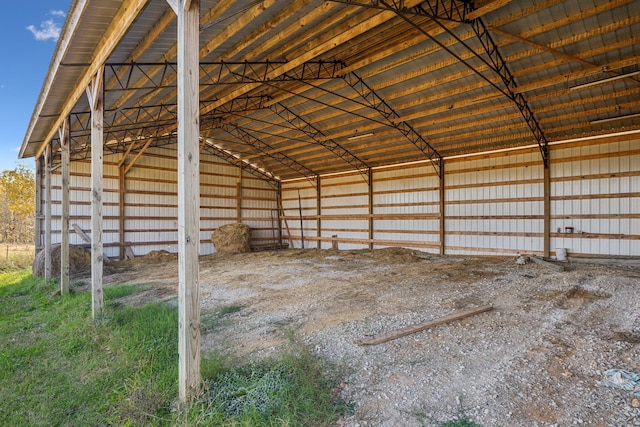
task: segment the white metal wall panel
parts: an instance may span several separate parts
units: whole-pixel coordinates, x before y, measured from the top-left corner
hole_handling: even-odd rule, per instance
[[[291,238],[294,247],[301,248],[302,235],[304,235],[306,248],[316,247],[317,229],[316,214],[317,216],[317,195],[316,190],[309,181],[301,179],[287,182],[282,184],[282,196],[283,220],[284,234],[288,233]],[[302,213],[302,227],[300,223],[300,209]],[[306,239],[309,237],[314,237],[313,241]]]
[[[543,167],[539,152],[534,151],[524,153],[473,159],[445,161],[445,195],[446,239],[447,253],[511,254],[516,252],[539,253],[543,250],[543,218],[544,206]]]
[[[356,249],[369,246],[366,242],[368,238],[368,215],[369,211],[368,204],[368,185],[360,174],[346,174],[321,178],[321,191],[322,199],[321,203],[322,225],[321,235],[324,239],[322,243],[322,248],[329,248],[332,244],[331,239],[335,234],[340,242],[339,247],[345,249]],[[339,217],[332,220],[332,216]]]
[[[586,145],[560,146],[552,151],[551,185],[552,191],[551,214],[551,227],[552,233],[551,248],[565,248],[570,255],[611,255],[634,256],[640,255],[640,202],[640,140],[636,139],[630,141],[602,143]],[[573,227],[574,233],[566,233],[567,227]]]
[[[374,241],[380,242],[373,247],[383,247],[404,242],[405,246],[436,253],[439,240],[439,220],[433,217],[439,215],[439,180],[432,165],[428,163],[420,164],[374,170],[373,179],[374,231]],[[432,218],[424,217],[426,214]]]

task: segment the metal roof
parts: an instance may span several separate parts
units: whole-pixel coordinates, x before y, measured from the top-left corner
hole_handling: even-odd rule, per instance
[[[640,0],[509,1],[505,0],[438,0],[393,2],[389,0],[200,0],[201,135],[206,138],[205,149],[247,162],[283,179],[427,159],[640,129]],[[39,156],[50,141],[57,157],[59,123],[69,116],[72,155],[77,158],[90,156],[89,106],[83,91],[90,68],[105,65],[105,152],[136,154],[145,147],[175,142],[176,116],[176,18],[165,0],[73,0],[19,156]],[[105,64],[95,63],[103,55]]]

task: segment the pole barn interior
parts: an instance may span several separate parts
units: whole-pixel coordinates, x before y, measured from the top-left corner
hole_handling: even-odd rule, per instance
[[[640,0],[523,1],[471,0],[73,0],[19,154],[36,160],[37,194],[36,248],[59,244],[92,245],[94,291],[100,292],[100,267],[104,256],[114,260],[162,249],[183,254],[180,268],[189,272],[189,247],[201,254],[212,254],[211,232],[224,224],[242,222],[252,227],[252,246],[359,249],[399,246],[440,254],[513,255],[518,252],[550,257],[560,248],[573,256],[640,256]]]

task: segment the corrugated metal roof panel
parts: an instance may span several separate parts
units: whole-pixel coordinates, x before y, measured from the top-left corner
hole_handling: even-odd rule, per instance
[[[206,131],[221,145],[283,178],[292,178],[301,173],[286,165],[282,157],[320,173],[354,168],[344,157],[357,157],[371,166],[426,158],[411,138],[424,138],[440,153],[453,154],[535,143],[535,139],[509,91],[520,93],[549,139],[640,128],[640,118],[631,118],[592,123],[596,119],[640,112],[640,75],[578,89],[572,87],[640,70],[640,35],[639,0],[587,0],[579,2],[533,1],[510,2],[480,17],[499,51],[487,53],[469,24],[446,23],[447,31],[428,17],[405,15],[410,22],[394,13],[354,5],[316,0],[215,1],[202,0],[200,46],[211,49],[200,61],[298,61],[299,65],[267,82],[257,72],[241,75],[240,66],[230,66],[235,76],[212,65],[204,65],[200,97],[202,107],[210,111],[212,103],[233,93],[236,100],[218,105],[201,119]],[[175,61],[176,20],[165,1],[149,1],[108,58],[108,64],[131,63],[106,69],[105,126],[112,150],[127,150],[126,138],[175,132],[175,65],[166,66],[161,63]],[[20,153],[24,157],[36,156],[59,119],[59,115],[101,46],[103,35],[127,0],[76,0],[72,6],[69,20],[77,9],[75,24],[67,24]],[[348,68],[328,78],[307,73],[320,61],[339,60]],[[263,152],[242,139],[216,128],[224,124],[238,126],[265,145]],[[88,107],[85,95],[72,108],[80,120],[86,120]],[[71,131],[76,141],[87,140],[88,134],[77,119]],[[268,109],[269,105],[283,105],[294,115],[286,118]],[[513,75],[518,86],[508,89],[500,76]],[[262,109],[240,107],[261,96]],[[305,123],[322,133],[314,138]],[[372,133],[354,141],[350,136]],[[342,157],[328,148],[341,148]],[[419,0],[404,0],[408,7]],[[301,63],[310,64],[303,74]],[[166,137],[153,144],[166,144]],[[277,65],[268,69],[274,75]],[[141,140],[133,151],[145,144]]]

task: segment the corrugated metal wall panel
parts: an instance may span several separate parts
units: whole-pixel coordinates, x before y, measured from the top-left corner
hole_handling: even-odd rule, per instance
[[[372,170],[372,207],[369,206],[369,187],[360,174],[350,173],[321,177],[322,210],[318,212],[316,187],[306,178],[282,183],[282,215],[284,240],[292,239],[295,247],[300,247],[301,236],[299,206],[301,202],[305,247],[332,247],[332,237],[337,235],[340,249],[355,249],[369,247],[404,246],[432,252],[440,250],[440,221],[439,180],[432,166],[428,162]],[[551,249],[566,248],[570,255],[640,255],[640,138],[628,141],[577,143],[552,146],[550,160],[551,182]],[[446,160],[445,167],[446,252],[451,254],[464,253],[511,255],[515,252],[543,253],[544,204],[543,169],[538,150],[525,149],[515,152]],[[152,249],[177,250],[177,191],[174,149],[149,149],[132,168],[126,178],[125,211],[125,241],[131,244],[136,254],[141,255]],[[202,154],[201,228],[202,254],[215,251],[209,240],[212,231],[222,225],[240,220],[252,227],[252,245],[273,244],[279,237],[276,192],[269,184],[246,172],[242,172],[241,215],[238,219],[238,189],[239,169],[209,154]],[[104,201],[104,241],[109,256],[119,255],[119,187],[116,156],[105,156]],[[77,224],[90,235],[90,161],[74,161],[71,170],[71,224]],[[60,242],[60,170],[55,170],[52,178],[54,243]],[[373,240],[370,240],[369,209],[373,210]],[[71,233],[71,244],[83,244],[78,235]],[[566,227],[574,227],[574,233],[566,233]],[[322,229],[318,234],[318,219]]]
[[[560,146],[553,150],[551,177],[552,182],[551,221],[552,236],[551,241],[551,248],[565,248],[570,255],[640,255],[640,224],[637,218],[640,213],[640,140],[635,140],[587,145]],[[567,233],[567,227],[573,227],[573,233]]]
[[[543,248],[543,217],[544,209],[543,168],[539,153],[533,152],[483,158],[446,161],[445,196],[445,224],[447,253],[509,254],[515,252],[540,252]]]

